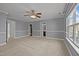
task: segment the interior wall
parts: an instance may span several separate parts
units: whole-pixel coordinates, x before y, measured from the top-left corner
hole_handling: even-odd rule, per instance
[[[28,30],[27,29],[28,27],[27,22],[19,21],[19,20],[7,19],[7,22],[10,23],[10,36],[13,37],[14,35],[14,38],[19,37],[25,36],[28,35]]]
[[[47,29],[47,37],[60,38],[62,39],[65,38],[65,19],[63,18],[59,18],[57,19],[47,20],[41,21],[41,26],[40,24],[41,27],[40,27],[42,31],[42,25],[44,23],[46,23]],[[42,36],[42,33],[41,34]]]
[[[15,36],[15,21],[9,20],[7,18],[7,31],[8,31],[8,22],[10,25],[10,38],[14,38]],[[7,32],[7,36],[8,36],[8,32]]]
[[[26,36],[27,34],[27,23],[26,23],[22,21],[16,21],[15,24],[15,37],[17,37]]]
[[[59,19],[46,20],[44,20],[33,22],[28,23],[30,24],[31,23],[33,27],[32,32],[33,30],[33,36],[41,36],[42,38],[42,36],[43,30],[42,32],[43,29],[42,24],[45,23],[46,23],[47,29],[47,34],[46,32],[47,36],[47,37],[60,38],[62,39],[65,38],[65,19],[61,18],[57,18]]]
[[[30,33],[30,31],[29,27],[31,23],[32,25],[32,35],[35,36],[40,36],[40,21],[36,21],[34,22],[29,22],[28,25],[28,30]]]
[[[2,14],[0,14],[0,44],[6,43],[6,15]]]

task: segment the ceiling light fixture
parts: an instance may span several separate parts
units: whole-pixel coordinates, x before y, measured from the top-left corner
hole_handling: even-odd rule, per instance
[[[34,19],[37,17],[34,15],[29,16]]]
[[[26,11],[27,14],[23,15],[26,16],[30,16],[32,19],[41,18],[42,13],[38,12],[37,12],[34,10],[29,10],[31,11]]]

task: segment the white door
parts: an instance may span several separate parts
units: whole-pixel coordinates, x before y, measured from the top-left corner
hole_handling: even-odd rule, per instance
[[[15,22],[10,20],[11,21],[7,21],[7,42],[10,38],[14,38],[15,36]]]
[[[7,26],[7,42],[10,37],[10,23],[8,23]]]
[[[15,22],[13,21],[11,21],[10,26],[10,37],[13,38],[15,37]]]

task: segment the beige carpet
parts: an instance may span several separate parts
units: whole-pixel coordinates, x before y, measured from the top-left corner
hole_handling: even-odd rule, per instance
[[[11,39],[9,41],[5,46],[1,47],[0,48],[0,55],[5,56],[65,56],[69,55],[66,47],[63,40],[53,39],[46,39],[42,38],[30,37],[23,37],[25,38]]]

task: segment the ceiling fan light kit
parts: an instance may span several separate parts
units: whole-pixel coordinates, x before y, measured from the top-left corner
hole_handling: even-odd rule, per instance
[[[37,17],[34,15],[29,16],[34,19]]]

